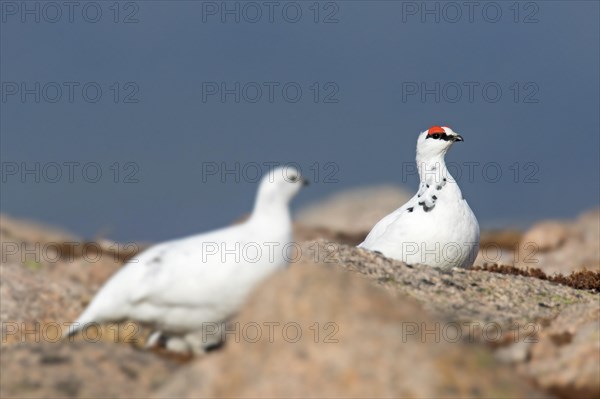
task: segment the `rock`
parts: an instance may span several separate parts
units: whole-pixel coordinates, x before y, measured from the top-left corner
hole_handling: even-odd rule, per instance
[[[366,236],[366,232],[356,233],[352,234],[334,230],[324,227],[308,227],[296,222],[294,225],[294,240],[298,242],[322,240],[340,243],[353,246],[360,244]]]
[[[62,328],[62,323],[75,320],[99,288],[122,264],[122,258],[104,249],[109,243],[102,241],[97,244],[82,242],[77,238],[59,230],[1,215],[0,243],[2,247],[0,290],[0,320],[2,324],[1,345],[35,340],[35,335],[23,334],[25,330],[37,331],[45,329],[48,323],[58,323]],[[64,250],[67,243],[69,248],[79,248],[79,253]],[[17,334],[7,334],[7,328],[13,329],[18,326]]]
[[[559,248],[566,241],[569,236],[569,229],[567,225],[563,223],[555,221],[545,221],[535,225],[525,233],[522,239],[522,244],[534,244],[540,252],[545,252]]]
[[[35,345],[20,344],[3,348],[0,360],[0,397],[54,398],[75,397],[112,397],[116,398],[139,397],[147,397],[179,367],[177,363],[150,353],[136,350],[126,345],[111,344],[107,343],[62,342],[55,344],[48,343]]]
[[[533,267],[542,269],[546,274],[557,273],[568,274],[572,272],[586,269],[596,271],[600,270],[600,209],[584,213],[575,222],[545,222],[535,226],[525,234],[520,244],[516,266],[524,268]]]
[[[536,278],[483,271],[456,269],[444,271],[422,265],[408,265],[365,250],[333,243],[318,242],[305,244],[304,256],[317,257],[330,264],[336,264],[345,269],[365,276],[383,286],[391,292],[402,294],[417,300],[426,308],[439,317],[449,318],[454,321],[476,324],[484,328],[492,323],[504,333],[509,333],[514,325],[524,326],[533,321],[553,318],[570,304],[597,302],[598,295]],[[491,341],[501,342],[500,338]]]
[[[513,364],[521,363],[527,361],[529,356],[530,348],[533,343],[526,339],[518,340],[516,343],[501,347],[494,353],[497,359],[504,363]]]
[[[360,187],[339,192],[323,200],[308,206],[298,212],[296,220],[307,227],[318,228],[323,228],[353,236],[360,235],[363,239],[379,220],[405,203],[412,195],[400,187],[389,185],[368,187]]]
[[[535,380],[540,387],[565,398],[587,398],[600,397],[600,302],[574,305],[562,311],[550,325],[542,329],[539,335],[539,341],[532,347],[530,356],[531,360],[521,366],[521,371]]]
[[[155,396],[188,398],[205,397],[419,397],[470,396],[523,397],[539,394],[507,368],[500,366],[494,359],[490,350],[483,346],[447,342],[438,334],[424,332],[436,330],[438,321],[429,318],[415,302],[407,297],[395,298],[359,276],[339,271],[324,264],[314,266],[309,262],[300,262],[265,283],[256,293],[235,321],[238,327],[221,352],[196,361],[188,368],[175,375]],[[270,335],[267,323],[278,323]]]
[[[519,244],[523,237],[523,233],[517,230],[511,229],[507,229],[505,230],[493,230],[483,231],[480,236],[480,247],[484,247],[488,246],[503,249],[513,250],[517,249]]]
[[[35,340],[35,335],[24,336],[25,329],[35,329],[35,323],[61,323],[74,320],[83,309],[82,304],[75,299],[85,295],[85,288],[76,284],[59,283],[48,279],[43,274],[26,268],[19,264],[13,263],[4,263],[0,267],[2,277],[0,281],[0,321],[2,325],[1,341],[3,345],[9,343],[22,342],[26,339]],[[16,332],[7,334],[11,331]]]
[[[473,264],[474,267],[487,265],[492,264],[514,266],[515,261],[518,257],[515,251],[509,248],[499,248],[492,244],[489,244],[481,247],[475,260]]]
[[[523,235],[520,231],[509,229],[504,230],[494,230],[482,231],[480,239],[480,250],[474,262],[474,266],[482,266],[488,264],[514,265],[516,257],[515,252],[519,249],[519,244]]]

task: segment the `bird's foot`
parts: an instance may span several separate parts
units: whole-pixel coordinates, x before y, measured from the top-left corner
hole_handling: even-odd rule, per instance
[[[146,349],[150,349],[155,347],[156,346],[163,346],[165,345],[160,345],[161,343],[165,344],[165,337],[163,336],[161,331],[154,331],[148,338],[144,346]]]

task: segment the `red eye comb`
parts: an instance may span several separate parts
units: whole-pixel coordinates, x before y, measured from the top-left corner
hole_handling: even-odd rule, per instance
[[[438,126],[432,126],[432,127],[428,129],[428,135],[439,134],[444,134],[445,132],[445,131],[442,127]]]

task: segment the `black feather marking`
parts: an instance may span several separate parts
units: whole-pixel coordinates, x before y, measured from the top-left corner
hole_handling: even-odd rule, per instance
[[[214,344],[212,344],[206,347],[205,350],[206,352],[210,352],[218,350],[224,346],[226,341],[222,340]]]
[[[414,209],[414,208],[415,207],[411,207],[406,210],[410,213],[412,213]]]
[[[163,260],[162,256],[164,253],[163,251],[162,253],[155,256],[149,261],[146,264],[147,267],[155,267],[161,264],[162,264]]]
[[[168,340],[169,338],[161,333],[157,342],[157,346],[160,348],[164,348],[163,349],[167,347]]]
[[[448,135],[445,133],[436,133],[434,134],[430,134],[426,136],[426,139],[433,139],[446,141],[453,140],[454,138],[454,136]]]
[[[418,203],[419,206],[422,206],[424,211],[427,212],[431,211],[435,206],[436,205],[434,205],[430,207],[427,206],[424,201]]]

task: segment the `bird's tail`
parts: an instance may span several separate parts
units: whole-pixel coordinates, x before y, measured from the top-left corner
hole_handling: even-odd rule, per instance
[[[63,334],[63,340],[68,339],[78,334],[83,328],[83,324],[78,320],[68,327],[68,330],[64,333]]]
[[[92,316],[89,308],[87,308],[74,323],[69,326],[67,331],[63,335],[63,340],[68,339],[76,335],[88,326],[92,324],[96,324],[97,320]]]
[[[68,330],[63,334],[62,338],[63,340],[68,339],[76,335],[81,329],[74,324],[74,325],[69,326]]]

